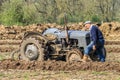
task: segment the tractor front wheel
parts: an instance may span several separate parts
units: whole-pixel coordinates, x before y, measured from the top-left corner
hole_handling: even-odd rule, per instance
[[[81,61],[83,57],[83,55],[79,49],[74,49],[70,51],[69,51],[66,56],[66,61],[69,62],[73,62],[76,61],[74,62]]]

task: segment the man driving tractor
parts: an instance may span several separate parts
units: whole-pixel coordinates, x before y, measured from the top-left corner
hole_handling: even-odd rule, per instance
[[[92,50],[95,51],[95,54],[96,52],[99,59],[99,61],[104,62],[105,62],[105,54],[104,56],[102,49],[103,51],[105,41],[102,33],[97,26],[92,24],[91,21],[86,21],[84,24],[85,28],[88,29],[89,29],[90,33],[90,37],[91,41],[89,45],[88,45],[84,51],[84,55],[82,60],[83,62],[87,62],[88,60],[88,56]]]

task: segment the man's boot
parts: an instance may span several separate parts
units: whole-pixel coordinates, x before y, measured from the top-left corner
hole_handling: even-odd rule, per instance
[[[84,54],[82,61],[83,62],[88,62],[88,55],[86,55]]]

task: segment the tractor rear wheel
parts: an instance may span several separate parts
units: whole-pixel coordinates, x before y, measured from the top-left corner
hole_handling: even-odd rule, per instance
[[[81,61],[83,57],[83,56],[82,52],[78,49],[74,49],[70,51],[69,51],[66,56],[66,61],[68,62]]]
[[[24,40],[23,41],[20,48],[20,53],[23,60],[31,61],[34,60],[43,61],[44,59],[44,55],[42,46],[39,42],[39,40],[37,40],[34,38],[28,38]]]
[[[93,51],[90,53],[90,57],[92,61],[99,61],[99,58],[97,53]],[[105,56],[106,59],[106,51],[105,46],[102,50],[103,56]]]

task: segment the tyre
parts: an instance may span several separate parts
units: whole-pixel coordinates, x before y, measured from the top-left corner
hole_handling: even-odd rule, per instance
[[[81,61],[83,57],[83,55],[79,49],[72,49],[74,50],[70,50],[66,55],[66,61],[68,62]]]
[[[107,55],[105,47],[102,49],[103,54],[105,57],[105,59]]]
[[[94,61],[99,61],[99,58],[96,52],[94,51],[92,51],[89,56],[90,56],[91,60]],[[105,56],[106,59],[106,51],[105,46],[102,50],[103,56]]]
[[[24,40],[23,41],[20,48],[20,53],[23,60],[31,61],[34,60],[43,61],[44,59],[44,55],[42,46],[39,42],[39,40],[37,40],[34,38],[28,38]]]

